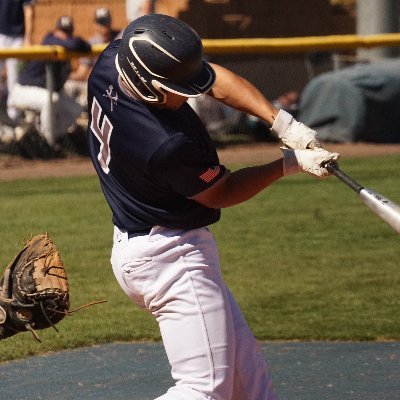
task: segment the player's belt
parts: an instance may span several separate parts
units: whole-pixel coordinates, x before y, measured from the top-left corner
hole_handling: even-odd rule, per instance
[[[129,238],[140,236],[148,235],[151,231],[152,227],[148,227],[150,228],[146,228],[139,230],[129,230],[127,231],[128,235],[128,239]]]

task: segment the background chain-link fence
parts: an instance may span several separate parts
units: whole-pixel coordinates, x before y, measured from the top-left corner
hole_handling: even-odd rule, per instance
[[[304,89],[309,82],[322,73],[365,62],[356,57],[358,47],[400,46],[400,34],[388,34],[375,36],[362,37],[351,35],[320,37],[275,39],[261,39],[261,43],[251,39],[219,41],[205,40],[205,54],[209,61],[223,65],[252,82],[277,108],[283,108],[296,116],[298,104]],[[83,112],[74,125],[68,130],[56,148],[50,148],[38,133],[38,113],[27,111],[22,119],[16,123],[9,120],[5,111],[6,95],[4,88],[5,82],[3,78],[0,93],[0,153],[16,154],[29,158],[40,158],[63,157],[72,154],[86,154],[85,138],[87,127],[87,109]],[[264,122],[224,106],[207,96],[189,101],[206,126],[213,139],[218,143],[233,143],[260,140],[264,141],[273,140],[266,132],[267,127]],[[50,53],[46,46],[40,46],[29,54],[8,53],[0,50],[0,60],[10,56],[27,58],[44,57],[42,52]],[[53,59],[66,57],[73,58],[78,56],[57,48],[52,54]],[[104,47],[93,47],[93,56],[97,56]]]

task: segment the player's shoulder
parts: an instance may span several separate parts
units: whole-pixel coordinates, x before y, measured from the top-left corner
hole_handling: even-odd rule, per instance
[[[47,32],[43,38],[41,44],[46,45],[54,45],[59,44],[60,40],[54,36],[53,32]]]
[[[119,39],[111,42],[110,42],[100,54],[97,61],[97,64],[107,63],[111,63],[114,64],[115,62],[115,57],[117,54],[121,40]]]
[[[110,70],[115,70],[115,57],[118,51],[119,43],[111,42],[102,52],[97,59],[93,68],[91,72],[89,80],[92,81],[97,77],[101,79],[105,79],[110,72]],[[115,41],[118,42],[120,41]]]

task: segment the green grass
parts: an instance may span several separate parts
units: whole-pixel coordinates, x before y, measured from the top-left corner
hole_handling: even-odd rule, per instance
[[[400,340],[400,256],[399,235],[372,213],[358,198],[356,194],[335,178],[319,181],[304,174],[281,180],[245,204],[224,210],[221,221],[211,227],[220,245],[222,266],[225,279],[238,301],[253,331],[259,339],[280,340]],[[20,249],[22,238],[37,233],[48,232],[62,253],[70,284],[72,309],[93,300],[108,299],[107,303],[85,309],[58,323],[59,333],[51,329],[39,332],[43,344],[35,342],[29,333],[20,334],[0,342],[0,361],[56,350],[115,341],[146,340],[160,340],[158,327],[149,315],[130,303],[114,279],[109,262],[112,239],[111,215],[95,177],[77,177],[8,182],[0,182],[0,263],[2,271]],[[341,168],[361,183],[400,204],[399,156],[392,156],[342,161]]]

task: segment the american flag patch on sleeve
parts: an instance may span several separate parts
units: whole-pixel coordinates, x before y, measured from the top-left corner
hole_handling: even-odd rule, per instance
[[[208,168],[204,173],[203,173],[198,177],[203,181],[207,183],[211,182],[213,179],[217,177],[220,171],[220,166],[216,166]]]

